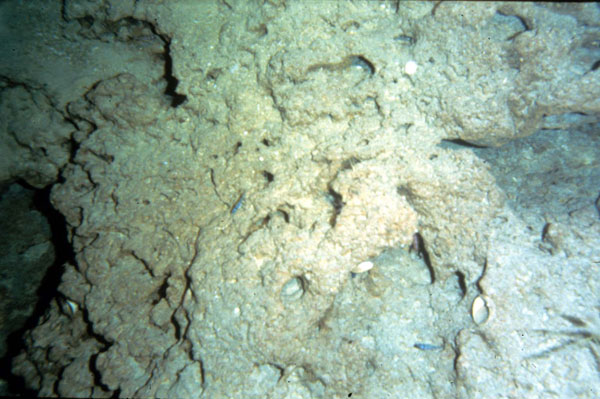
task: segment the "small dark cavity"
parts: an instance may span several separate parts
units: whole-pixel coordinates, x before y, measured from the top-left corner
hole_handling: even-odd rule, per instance
[[[205,371],[204,366],[202,360],[197,360],[197,364],[199,365],[200,373],[200,384],[203,385],[206,379],[205,378]]]
[[[563,314],[561,317],[568,321],[572,324],[578,327],[586,327],[587,325],[584,321],[577,317]]]
[[[430,276],[430,280],[431,284],[435,283],[435,272],[432,266],[429,254],[427,250],[423,237],[418,233],[413,234],[413,242],[409,250],[411,252],[416,252],[419,257],[423,260],[429,272]]]
[[[265,138],[266,139],[264,139],[260,142],[267,147],[271,146],[271,144],[269,140]]]
[[[164,50],[163,54],[164,62],[164,72],[163,77],[167,83],[164,94],[171,98],[171,107],[176,108],[187,100],[187,96],[177,93],[176,91],[179,81],[173,74],[173,62],[172,58],[170,54],[170,39],[164,35],[159,35],[164,44]],[[152,30],[155,34],[156,32],[152,26]]]
[[[308,73],[316,71],[321,70],[332,72],[337,72],[346,70],[353,67],[356,67],[371,75],[375,73],[375,68],[372,62],[371,62],[362,55],[349,55],[340,62],[336,63],[319,63],[311,65],[307,70]]]
[[[271,218],[271,215],[269,214],[264,217],[259,225],[261,229],[262,228],[264,227],[270,222]]]
[[[551,223],[546,223],[543,227],[541,237],[542,241],[546,241],[546,239],[548,235],[550,229],[552,225]]]
[[[350,56],[350,65],[353,67],[358,67],[368,72],[369,74],[373,75],[375,72],[375,68],[373,64],[371,62],[361,55],[352,55],[354,56]]]
[[[157,291],[157,296],[152,302],[153,306],[160,302],[160,300],[165,299],[167,295],[167,290],[169,286],[168,281],[169,275],[167,275],[163,282]]]
[[[278,380],[280,380],[284,377],[285,373],[285,368],[283,365],[275,363],[270,362],[266,364],[268,364],[276,369],[278,369],[277,370],[279,374]]]
[[[497,11],[494,17],[496,20],[504,24],[508,28],[514,32],[506,38],[506,41],[511,41],[524,32],[531,30],[531,24],[523,17],[516,15],[505,14],[499,11]]]
[[[344,160],[341,166],[341,170],[346,170],[351,169],[357,164],[361,162],[361,160],[355,157],[351,157],[345,160]]]
[[[271,173],[265,170],[266,171],[262,171],[262,173],[266,180],[270,183],[274,181],[274,175]]]
[[[413,253],[413,252],[420,256],[420,251],[423,244],[423,240],[420,234],[419,233],[415,233],[414,235],[413,233],[413,239],[411,244],[409,248],[409,253]]]
[[[484,291],[481,286],[481,281],[485,275],[487,270],[487,257],[484,261],[481,275],[478,280],[477,279],[476,285],[480,293]]]
[[[401,196],[406,198],[406,199],[409,203],[412,199],[412,193],[408,187],[406,185],[402,184],[396,187],[396,193]]]
[[[234,150],[234,155],[237,155],[239,151],[239,150],[242,146],[242,144],[239,140],[235,145]]]
[[[225,5],[229,10],[233,10],[233,6],[230,4],[229,4],[227,0],[221,0],[221,2],[220,3]]]
[[[276,212],[280,213],[283,217],[285,222],[288,223],[289,223],[290,219],[289,213],[284,210],[280,208],[276,210],[278,211]]]
[[[580,330],[572,333],[572,335],[575,335],[580,336],[585,339],[588,339],[594,337],[594,335],[592,332],[585,330]]]
[[[341,27],[343,31],[346,32],[349,30],[356,30],[360,28],[360,23],[359,23],[355,21],[349,21],[345,23]]]
[[[529,22],[523,17],[518,15],[514,15],[515,17],[519,19],[519,20],[522,24],[525,31],[527,31],[531,30],[532,26],[533,25]]]
[[[430,275],[430,284],[434,284],[436,280],[435,276],[435,272],[432,266],[429,255],[426,249],[424,248],[423,247],[422,253],[422,257],[424,261]]]
[[[335,227],[338,215],[340,214],[342,209],[344,205],[342,198],[342,196],[330,187],[328,189],[328,196],[334,208],[334,212],[329,222],[332,227]]]
[[[441,143],[437,145],[443,148],[449,148],[449,149],[453,148],[453,145],[458,146],[470,148],[489,148],[486,146],[480,145],[472,143],[462,139],[443,139]]]
[[[102,375],[101,371],[97,368],[97,360],[101,352],[100,353],[96,353],[92,355],[89,359],[88,364],[88,368],[93,377],[94,384],[99,387],[102,391],[107,392],[111,392],[111,391],[107,384],[102,382]],[[120,397],[115,395],[119,395],[120,391],[120,387],[117,391],[112,392],[114,397]]]
[[[599,69],[600,67],[600,60],[598,60],[591,66],[590,71],[594,71]]]
[[[83,318],[87,326],[86,331],[89,335],[97,340],[102,346],[99,351],[90,357],[88,364],[88,368],[92,374],[94,379],[95,385],[99,386],[103,391],[108,392],[110,391],[107,385],[102,382],[102,373],[98,370],[97,365],[97,359],[99,355],[109,350],[113,343],[109,341],[103,336],[95,332],[92,327],[92,324],[89,318],[89,313],[86,309],[82,309]]]
[[[79,18],[76,19],[82,27],[86,29],[90,29],[93,25],[94,24],[94,20],[93,16],[89,15],[86,15],[86,16]]]
[[[172,326],[173,324],[174,330],[174,335],[177,341],[178,340],[181,338],[181,327],[178,321],[177,320],[175,312],[173,312],[170,319]]]
[[[457,271],[455,274],[457,278],[458,284],[461,291],[462,297],[464,298],[467,292],[467,289],[465,281],[465,276],[463,272]]]
[[[251,32],[256,33],[259,38],[262,37],[266,36],[268,34],[268,30],[266,25],[264,23],[256,26],[250,27],[247,29]]]
[[[211,69],[211,70],[207,72],[206,77],[205,77],[207,81],[212,82],[216,81],[221,74],[222,73],[222,69],[218,68],[214,69]]]
[[[437,9],[440,5],[442,2],[442,0],[438,0],[440,1],[437,1],[435,5],[432,8],[431,12],[431,16],[435,16]]]

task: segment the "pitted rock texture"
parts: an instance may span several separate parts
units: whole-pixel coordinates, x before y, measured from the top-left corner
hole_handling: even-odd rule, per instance
[[[578,246],[576,237],[560,241],[560,231],[547,229],[541,248],[539,230],[528,229],[510,195],[515,187],[498,172],[500,149],[492,148],[533,133],[557,120],[565,130],[584,123],[596,136],[600,71],[595,67],[600,37],[597,5],[565,7],[491,3],[263,2],[104,2],[65,1],[60,15],[48,13],[44,23],[62,32],[63,51],[71,57],[97,47],[86,66],[73,67],[81,78],[51,91],[58,122],[48,124],[73,146],[69,156],[50,155],[56,166],[44,181],[62,177],[52,188],[52,203],[66,217],[76,263],[66,267],[57,297],[38,326],[25,337],[25,349],[13,362],[13,370],[42,395],[80,396],[333,398],[397,396],[406,391],[423,398],[450,397],[552,397],[540,384],[551,375],[532,373],[536,361],[549,368],[558,361],[555,351],[516,351],[524,342],[514,338],[527,318],[541,330],[559,328],[563,309],[549,310],[543,304],[547,293],[555,291],[586,308],[573,287],[548,278],[536,262],[546,258],[553,268],[560,263],[546,246]],[[565,317],[595,338],[565,348],[589,359],[579,348],[597,348],[596,322],[586,315]],[[494,309],[489,321],[475,326],[469,315],[472,300],[483,292]],[[572,276],[592,278],[591,260],[579,255],[572,263]],[[47,75],[14,71],[14,66],[1,72],[44,84]],[[352,273],[357,264],[371,259],[376,267],[365,273]],[[42,160],[13,173],[22,176],[45,165]],[[582,202],[593,207],[592,191],[581,191]],[[591,151],[588,172],[597,171],[597,159]],[[14,99],[18,91],[5,86],[2,95]],[[405,72],[408,60],[418,64],[415,74]],[[570,371],[566,366],[557,376],[566,382]],[[563,391],[585,394],[576,384]],[[554,314],[554,324],[546,326],[547,311]],[[12,137],[28,137],[21,126]],[[597,289],[585,293],[597,303]],[[596,229],[599,221],[595,214],[589,223]]]

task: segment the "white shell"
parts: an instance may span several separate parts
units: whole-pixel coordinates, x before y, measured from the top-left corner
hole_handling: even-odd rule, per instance
[[[65,297],[59,296],[57,299],[57,303],[58,303],[63,314],[64,314],[70,317],[73,317],[78,310],[79,309],[79,305],[75,302]]]
[[[407,75],[412,75],[416,73],[418,66],[418,65],[415,61],[411,60],[405,64],[404,71]]]
[[[485,323],[489,319],[491,312],[489,305],[491,303],[489,298],[483,295],[478,295],[474,300],[472,304],[471,315],[474,322],[478,325]]]
[[[367,271],[373,268],[374,266],[373,262],[369,261],[365,261],[360,263],[351,270],[354,273],[362,273]]]
[[[300,298],[304,294],[304,290],[303,283],[300,277],[294,277],[285,283],[281,291],[281,299],[286,302],[294,301]]]
[[[78,306],[76,302],[67,299],[66,302],[66,303],[70,310],[71,314],[73,314],[77,312],[78,308]]]

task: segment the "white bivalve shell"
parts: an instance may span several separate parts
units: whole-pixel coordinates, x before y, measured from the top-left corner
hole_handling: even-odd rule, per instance
[[[471,313],[474,322],[478,325],[485,323],[489,319],[491,315],[491,310],[490,306],[492,301],[487,297],[483,295],[478,295],[474,300],[472,304]]]
[[[287,281],[283,286],[280,294],[281,298],[284,302],[292,302],[297,300],[301,298],[304,293],[304,283],[300,277],[294,277]]]
[[[373,262],[369,261],[364,261],[355,266],[351,271],[351,272],[356,273],[362,273],[367,271],[373,268],[374,266]]]

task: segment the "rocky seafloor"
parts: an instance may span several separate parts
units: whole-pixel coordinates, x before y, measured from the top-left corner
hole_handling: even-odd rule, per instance
[[[3,238],[0,271],[1,394],[83,397],[312,398],[598,398],[600,391],[600,7],[594,3],[407,2],[395,1],[153,1],[149,0],[31,1],[0,2],[0,210]]]

